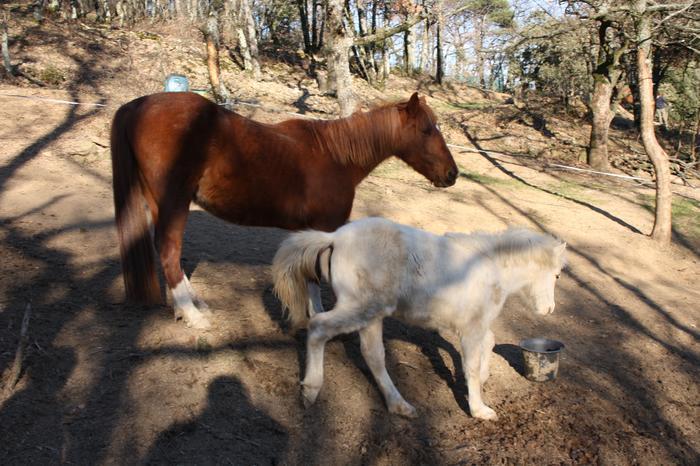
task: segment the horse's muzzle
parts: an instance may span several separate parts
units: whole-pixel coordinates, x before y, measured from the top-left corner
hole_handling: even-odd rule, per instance
[[[456,180],[458,175],[458,171],[456,168],[452,168],[447,174],[446,177],[443,178],[434,182],[434,186],[442,188],[452,186],[456,183]]]

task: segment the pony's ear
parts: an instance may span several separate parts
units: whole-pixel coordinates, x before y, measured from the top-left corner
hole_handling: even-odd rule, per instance
[[[566,242],[562,242],[561,244],[557,245],[554,249],[554,251],[557,257],[561,258],[564,255],[567,244]]]
[[[420,106],[420,102],[417,91],[416,93],[415,91],[410,98],[407,104],[406,108],[409,115],[414,116],[418,113]]]

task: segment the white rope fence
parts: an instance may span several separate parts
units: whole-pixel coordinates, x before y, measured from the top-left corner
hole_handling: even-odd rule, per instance
[[[650,183],[651,181],[640,177],[606,172],[553,163],[548,163],[547,166],[552,168],[582,172],[623,179],[633,180],[645,183]],[[110,104],[78,102],[35,96],[27,96],[14,94],[0,93],[0,97],[4,97],[43,101],[51,103],[71,105],[78,105],[102,107],[106,107]],[[225,106],[238,105],[251,107],[276,113],[282,113],[298,117],[321,120],[322,118],[296,112],[292,112],[268,108],[262,105],[243,101],[237,99],[233,99],[218,105]],[[447,146],[459,149],[465,152],[474,153],[480,153],[510,156],[509,154],[502,152],[477,149],[455,144],[447,143]]]

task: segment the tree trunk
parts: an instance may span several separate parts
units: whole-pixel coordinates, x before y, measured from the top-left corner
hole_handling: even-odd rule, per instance
[[[478,17],[476,23],[476,28],[475,32],[476,36],[475,41],[475,51],[477,63],[477,72],[479,80],[479,84],[482,88],[486,88],[485,73],[484,41],[485,39],[485,17]]]
[[[430,21],[426,19],[423,24],[423,28],[421,50],[418,66],[422,73],[428,73],[430,69],[429,63],[431,54],[430,37]]]
[[[415,35],[412,27],[404,31],[404,57],[405,73],[409,76],[413,75],[415,66],[414,51],[415,48],[414,43],[414,39]]]
[[[229,99],[230,95],[227,88],[220,79],[220,72],[219,49],[220,45],[218,17],[216,11],[212,9],[207,21],[205,34],[207,49],[207,62],[210,84],[216,100],[219,103],[224,103]]]
[[[594,89],[591,98],[590,106],[591,114],[591,128],[587,162],[593,168],[597,170],[606,171],[610,169],[608,153],[608,130],[613,117],[610,107],[610,103],[613,90],[611,83],[605,78],[596,74],[594,77]]]
[[[653,165],[656,178],[656,196],[655,219],[651,237],[664,246],[670,244],[672,229],[671,207],[672,201],[672,193],[670,189],[670,172],[668,156],[659,144],[655,136],[653,122],[654,104],[652,74],[651,65],[652,61],[651,50],[651,43],[652,21],[651,12],[646,12],[647,0],[634,0],[634,12],[636,16],[637,62],[638,81],[640,96],[640,128],[643,145]]]
[[[298,8],[302,33],[304,44],[304,49],[307,54],[312,52],[311,40],[309,28],[308,17],[308,0],[297,0],[297,4]],[[314,15],[313,33],[315,38],[315,13]],[[315,0],[312,0],[312,5],[315,5]]]
[[[252,74],[255,79],[260,79],[261,73],[259,61],[259,57],[257,36],[254,19],[250,5],[249,0],[240,0],[242,8],[242,27],[246,33],[246,40],[247,40],[250,57]]]
[[[700,146],[700,109],[697,109],[695,117],[695,128],[692,137],[691,141],[690,156],[690,161],[694,163],[694,162],[698,160],[698,146]]]
[[[442,7],[440,4],[438,14],[438,18],[436,32],[436,70],[435,79],[438,84],[442,84],[444,77],[444,62],[443,58],[442,35],[444,31],[444,19],[442,11]]]
[[[11,63],[9,51],[9,43],[7,21],[7,12],[3,12],[3,17],[0,26],[2,37],[1,42],[2,40],[1,46],[3,61],[4,68],[6,73],[9,77],[13,77],[14,75]]]
[[[328,28],[326,42],[326,62],[334,83],[341,117],[349,116],[354,112],[355,103],[352,91],[352,83],[349,66],[348,53],[352,45],[352,38],[345,29],[342,22],[344,4],[343,0],[329,0],[326,18]]]

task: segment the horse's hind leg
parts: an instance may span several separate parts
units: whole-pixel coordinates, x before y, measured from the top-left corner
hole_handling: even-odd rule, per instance
[[[386,369],[385,362],[385,351],[382,339],[382,319],[375,319],[370,325],[359,332],[360,336],[361,348],[362,354],[372,373],[385,399],[388,409],[391,413],[413,418],[417,416],[416,409],[404,399],[395,386]]]
[[[187,278],[182,270],[180,263],[183,237],[188,211],[189,203],[183,203],[176,209],[165,209],[161,207],[156,228],[156,243],[166,281],[173,296],[175,317],[183,319],[187,326],[204,329],[210,326],[209,321],[195,305],[197,299]]]

